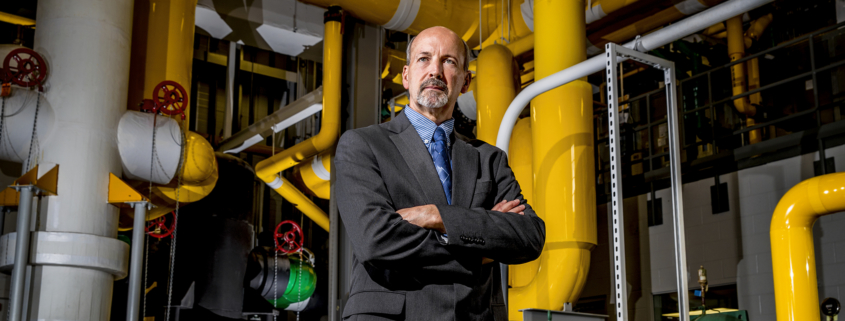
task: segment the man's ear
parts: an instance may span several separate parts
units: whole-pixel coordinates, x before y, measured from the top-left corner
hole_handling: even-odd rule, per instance
[[[409,89],[410,85],[408,77],[409,66],[408,65],[404,65],[403,67],[402,74],[402,81],[403,87],[407,90]]]
[[[466,71],[465,82],[461,89],[461,92],[462,94],[467,92],[469,87],[472,80],[472,74],[470,71]]]

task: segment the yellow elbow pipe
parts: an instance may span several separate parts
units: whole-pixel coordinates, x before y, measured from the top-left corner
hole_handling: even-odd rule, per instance
[[[299,210],[308,217],[315,223],[326,231],[330,231],[328,216],[320,207],[313,203],[309,197],[304,194],[291,184],[288,180],[283,177],[277,176],[278,180],[272,183],[268,184],[269,185],[286,200],[294,205]]]
[[[532,161],[533,149],[532,143],[531,122],[530,118],[519,119],[513,129],[512,138],[509,145],[509,164],[520,187],[524,198],[529,204],[534,204],[533,185],[534,185]],[[509,269],[509,284],[513,287],[524,287],[531,283],[540,268],[540,259],[518,265],[511,265]],[[543,213],[537,212],[538,216],[544,218]]]
[[[294,169],[294,175],[300,179],[304,186],[304,192],[322,199],[330,199],[330,176],[332,155],[331,151],[327,151],[315,156],[308,161],[298,164]]]
[[[770,235],[777,320],[786,321],[820,320],[820,316],[817,278],[812,230],[814,224],[819,217],[841,211],[845,211],[845,173],[834,173],[808,179],[791,188],[780,200],[773,215],[770,228]]]
[[[533,200],[532,204],[536,212],[542,214],[547,225],[546,244],[540,258],[539,271],[528,285],[509,289],[509,320],[521,319],[519,309],[532,308],[561,310],[565,302],[576,302],[585,283],[590,261],[590,252],[597,244],[595,210],[592,117],[592,85],[581,79],[544,93],[531,102],[531,128],[533,140],[532,170],[534,175]],[[584,1],[536,0],[534,4],[535,32],[535,72],[537,80],[586,60]]]
[[[516,94],[516,84],[514,84],[513,67],[513,55],[504,45],[495,44],[484,48],[478,58],[478,70],[475,79],[478,83],[476,88],[477,116],[477,138],[490,144],[495,144],[499,127],[505,112]]]
[[[309,200],[303,200],[304,195],[282,177],[279,173],[296,165],[305,160],[331,148],[337,143],[340,130],[340,114],[342,41],[340,15],[339,8],[335,9],[330,8],[326,15],[328,21],[325,22],[323,59],[323,104],[321,128],[318,134],[296,145],[256,164],[256,176],[269,185],[286,199],[292,203],[306,215],[327,231],[329,231],[328,216]],[[281,186],[277,186],[280,182],[285,182]]]
[[[156,195],[160,196],[167,200],[167,204],[156,204],[163,207],[174,207],[177,200],[181,203],[188,203],[198,201],[211,193],[218,179],[218,170],[215,153],[214,149],[208,141],[200,135],[194,132],[187,132],[185,136],[186,144],[184,152],[181,176],[181,185],[179,189],[174,183],[178,181],[176,177],[170,185],[154,186],[153,191]],[[163,210],[160,212],[151,213],[150,217],[151,219],[169,212]]]
[[[510,49],[514,56],[520,55],[534,49],[534,35],[533,33],[529,35],[511,43],[506,46]]]

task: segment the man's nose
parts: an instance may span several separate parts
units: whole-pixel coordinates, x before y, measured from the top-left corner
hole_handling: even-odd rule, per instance
[[[429,77],[440,79],[442,80],[443,78],[443,68],[441,64],[437,63],[434,63],[429,69]]]

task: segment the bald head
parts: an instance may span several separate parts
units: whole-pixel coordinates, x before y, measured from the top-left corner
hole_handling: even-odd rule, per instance
[[[416,36],[412,37],[406,48],[406,65],[409,65],[411,61],[410,57],[413,52],[413,45],[418,38],[423,39],[430,37],[434,37],[441,41],[447,41],[459,43],[463,45],[464,51],[463,57],[458,60],[462,62],[462,70],[468,70],[470,55],[470,49],[468,45],[461,37],[451,30],[445,27],[440,26],[436,26],[425,29]]]

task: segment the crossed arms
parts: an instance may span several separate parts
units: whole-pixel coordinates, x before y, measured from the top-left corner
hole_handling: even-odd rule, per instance
[[[349,130],[340,140],[335,159],[338,206],[357,258],[362,262],[381,269],[400,270],[412,269],[418,272],[431,272],[458,278],[472,276],[482,263],[483,257],[485,262],[495,261],[508,264],[518,264],[536,259],[542,250],[545,239],[544,223],[524,200],[503,152],[496,153],[490,164],[494,164],[495,204],[491,209],[462,207],[454,205],[425,205],[407,208],[396,208],[392,197],[387,189],[381,169],[370,144],[360,134]],[[464,242],[460,238],[463,234],[484,242]],[[443,233],[449,233],[449,243],[445,242],[439,237]]]

